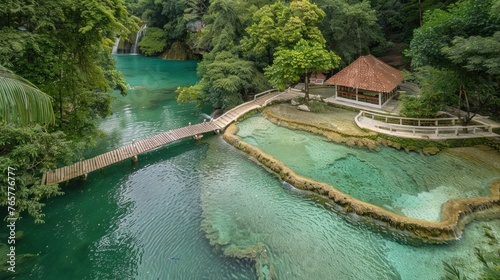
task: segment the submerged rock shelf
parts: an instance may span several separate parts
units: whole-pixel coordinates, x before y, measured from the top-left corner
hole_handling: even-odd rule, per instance
[[[265,153],[260,149],[243,141],[236,135],[238,129],[237,125],[232,125],[225,131],[224,138],[227,142],[250,155],[279,176],[283,180],[300,189],[308,190],[327,197],[346,212],[369,218],[374,225],[410,234],[414,238],[431,243],[441,243],[460,238],[466,224],[477,218],[500,218],[500,179],[494,180],[489,186],[490,195],[486,197],[480,197],[450,200],[443,205],[441,213],[441,221],[437,222],[420,220],[399,215],[372,204],[358,200],[340,191],[333,186],[300,176],[280,161]],[[318,134],[321,129],[314,125],[308,131]],[[307,126],[305,122],[291,126],[300,129]],[[283,125],[285,121],[289,124],[295,122],[291,120],[277,120]],[[362,137],[360,140],[363,145],[355,144],[359,146],[370,146],[363,143]]]

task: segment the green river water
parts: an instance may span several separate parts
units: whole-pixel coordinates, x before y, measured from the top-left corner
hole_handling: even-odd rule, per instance
[[[483,268],[473,255],[475,246],[488,252],[499,247],[484,235],[488,232],[500,238],[500,220],[474,222],[468,225],[461,240],[441,245],[409,245],[393,240],[383,232],[376,232],[354,217],[346,217],[336,212],[323,199],[282,182],[248,157],[223,141],[220,136],[208,135],[199,142],[190,139],[177,142],[139,157],[139,164],[134,167],[128,160],[89,174],[88,182],[74,181],[63,188],[65,195],[51,199],[45,208],[46,224],[34,225],[31,219],[20,221],[17,227],[26,233],[17,246],[17,254],[32,253],[39,255],[20,265],[14,279],[257,279],[255,261],[230,257],[223,254],[237,248],[250,248],[258,243],[263,244],[277,279],[440,279],[445,275],[443,261],[459,266],[464,273],[475,280]],[[132,88],[127,97],[115,96],[113,116],[102,121],[101,127],[110,136],[86,155],[91,156],[170,129],[202,121],[199,110],[192,105],[180,105],[176,103],[173,91],[179,85],[193,84],[197,81],[195,61],[177,62],[139,56],[117,55],[117,65]],[[323,141],[318,137],[277,127],[256,117],[244,121],[240,132],[247,142],[263,145],[269,152],[283,155],[283,161],[314,179],[328,181],[321,173],[340,174],[343,180],[332,182],[348,190],[353,174],[346,173],[350,166],[366,171],[382,156],[389,167],[396,158],[407,156],[393,151],[367,152]],[[431,220],[439,219],[438,206],[454,185],[435,181],[431,188],[386,193],[374,190],[383,179],[369,175],[358,179],[373,182],[352,195],[364,196],[363,189],[380,194],[373,202],[394,211]],[[473,196],[485,193],[484,187],[488,180],[500,176],[497,170],[479,166],[474,168],[485,174],[475,179],[480,187],[459,186],[459,196]],[[274,132],[283,133],[299,141],[287,151],[281,146],[272,147]],[[427,162],[410,155],[408,166],[423,164],[410,173],[415,177],[425,175]],[[434,165],[453,164],[462,165],[461,160],[435,158]],[[337,159],[320,164],[321,156],[333,156],[333,150],[341,151]],[[417,210],[419,202],[430,201],[429,211]],[[299,144],[305,137],[313,137],[315,142]],[[337,167],[329,164],[335,160],[348,162]],[[316,164],[318,173],[307,169],[311,163]],[[411,176],[401,178],[404,186]]]

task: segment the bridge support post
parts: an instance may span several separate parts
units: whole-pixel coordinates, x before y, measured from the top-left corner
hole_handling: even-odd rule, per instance
[[[88,177],[88,173],[86,173],[82,175],[81,178],[82,180],[86,181]]]
[[[131,159],[133,164],[137,164],[138,160],[138,159],[137,155],[134,155]]]

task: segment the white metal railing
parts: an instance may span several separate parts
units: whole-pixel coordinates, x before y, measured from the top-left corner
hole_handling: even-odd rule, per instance
[[[457,118],[429,119],[425,119],[405,118],[382,115],[369,112],[361,111],[356,117],[356,122],[361,125],[363,117],[370,119],[372,121],[371,126],[380,129],[385,130],[390,133],[395,133],[399,132],[412,133],[413,135],[420,134],[425,134],[438,136],[442,136],[447,134],[456,136],[460,134],[475,134],[479,132],[485,132],[492,133],[492,126],[484,124],[482,125],[475,125],[463,126],[449,125],[445,126],[439,125],[442,120],[448,121],[453,120],[457,121]],[[417,123],[420,125],[408,125],[385,122],[379,119],[383,118],[395,119],[399,120],[400,119],[428,121],[432,121],[438,125],[430,125],[422,126],[420,122]],[[376,120],[375,116],[379,117]],[[365,128],[369,128],[367,125]]]
[[[491,125],[484,125],[462,126],[438,126],[430,127],[416,126],[412,126],[392,124],[382,123],[379,124],[375,123],[374,127],[387,130],[391,133],[402,132],[406,132],[414,134],[412,135],[421,134],[432,134],[436,136],[447,134],[449,135],[470,134],[470,133],[475,134],[479,132],[486,132],[492,133]]]
[[[271,89],[257,94],[255,95],[254,96],[254,100],[253,98],[254,102],[257,98],[258,97],[265,94],[275,91],[277,91],[277,89]]]
[[[456,117],[450,118],[436,118],[432,119],[418,118],[409,118],[379,114],[365,111],[360,111],[361,116],[371,118],[371,119],[388,123],[403,125],[419,126],[437,126],[450,125],[454,126],[460,120]]]
[[[251,102],[255,101],[258,96],[262,96],[262,95],[276,91],[279,91],[276,89],[271,89],[254,95],[254,100],[245,102],[231,109],[215,119],[210,120],[213,121],[217,121],[221,119],[225,116],[233,112],[242,107],[247,105]],[[231,118],[231,119],[235,120],[232,118]]]
[[[286,93],[287,93],[287,91],[283,91],[285,92],[282,92],[266,100],[261,107],[267,107],[270,103],[276,99],[277,99]]]

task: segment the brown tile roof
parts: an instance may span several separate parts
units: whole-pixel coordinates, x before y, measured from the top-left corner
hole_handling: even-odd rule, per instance
[[[333,76],[326,81],[325,84],[338,85],[362,89],[379,92],[390,92],[404,79],[400,71],[386,64],[372,55],[368,55],[366,56],[362,56]]]
[[[311,79],[325,79],[326,77],[323,73],[319,72],[320,73],[314,73],[311,75]]]

